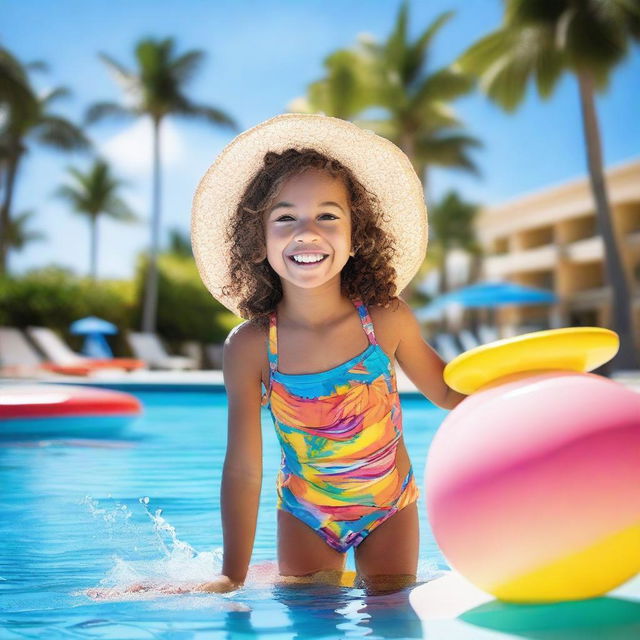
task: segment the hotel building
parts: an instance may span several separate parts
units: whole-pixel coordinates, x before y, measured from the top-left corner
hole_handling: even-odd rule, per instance
[[[612,291],[606,281],[604,257],[604,244],[597,228],[595,208],[588,176],[531,193],[492,207],[481,209],[476,217],[476,233],[485,253],[482,264],[482,279],[498,279],[551,290],[557,295],[558,303],[551,305],[505,307],[497,310],[496,319],[502,337],[527,331],[568,326],[612,326],[611,309]],[[626,273],[632,301],[635,342],[640,346],[640,158],[609,168],[606,172],[608,194],[618,246]]]

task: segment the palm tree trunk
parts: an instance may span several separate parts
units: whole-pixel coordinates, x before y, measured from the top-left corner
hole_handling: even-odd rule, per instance
[[[425,202],[427,209],[427,213],[429,213],[429,208],[434,202],[430,189],[431,184],[429,178],[429,165],[425,163],[421,169],[422,180],[424,197],[425,197]]]
[[[0,276],[7,274],[7,255],[9,248],[9,236],[8,232],[10,225],[10,214],[18,163],[20,158],[19,154],[11,154],[7,160],[6,179],[4,197],[0,210]]]
[[[482,264],[482,253],[478,252],[476,253],[471,253],[470,258],[470,265],[469,274],[468,278],[467,285],[472,285],[480,280]]]
[[[415,151],[415,142],[411,133],[404,133],[401,137],[401,142],[400,146],[411,162],[417,174],[421,179],[423,187],[423,193],[426,188],[427,174],[427,165],[423,163],[419,163],[414,159]],[[418,285],[424,277],[422,267],[404,289],[402,296],[406,302],[410,302],[414,295]]]
[[[449,286],[449,282],[447,268],[447,262],[449,253],[447,248],[443,246],[442,255],[442,260],[440,270],[440,274],[438,288],[438,296],[442,295],[448,292]]]
[[[157,260],[160,224],[160,177],[160,120],[154,118],[153,123],[153,174],[152,197],[152,228],[144,302],[142,332],[155,332],[158,290],[158,283]]]
[[[91,230],[91,249],[90,262],[91,264],[90,269],[91,279],[95,282],[97,278],[97,216],[92,214],[90,218]]]
[[[613,224],[604,175],[598,123],[594,100],[593,78],[589,72],[577,73],[579,87],[591,188],[596,207],[596,217],[599,231],[603,239],[605,252],[605,268],[606,278],[612,289],[612,318],[613,330],[619,334],[620,348],[610,365],[613,370],[638,368],[638,360],[634,343],[632,313],[630,297],[630,292],[613,228]]]

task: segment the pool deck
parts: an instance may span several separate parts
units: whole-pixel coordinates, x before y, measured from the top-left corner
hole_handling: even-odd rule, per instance
[[[84,385],[127,391],[141,391],[166,390],[177,387],[187,391],[224,392],[223,374],[221,370],[170,371],[142,370],[127,372],[106,369],[89,376],[74,376],[46,373],[30,376],[7,378],[0,378],[0,384],[33,382]],[[423,396],[399,366],[395,366],[399,393],[405,395]],[[640,371],[618,372],[612,379],[640,393]]]
[[[55,374],[42,374],[35,377],[7,378],[0,378],[0,384],[19,382],[36,382],[96,386],[106,388],[135,391],[150,390],[161,390],[171,387],[179,387],[184,390],[195,391],[224,391],[223,375],[222,370],[198,370],[174,371],[140,370],[129,372],[123,372],[119,370],[103,370],[89,376],[74,376]],[[421,395],[415,386],[398,366],[396,367],[398,389],[401,393]]]

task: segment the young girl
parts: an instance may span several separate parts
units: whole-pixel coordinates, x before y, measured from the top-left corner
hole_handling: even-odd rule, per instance
[[[426,212],[421,184],[404,153],[389,141],[344,121],[320,115],[284,114],[239,135],[223,152],[201,181],[194,202],[192,228],[194,253],[201,277],[215,297],[247,320],[230,332],[223,349],[223,372],[228,401],[228,442],[222,478],[221,505],[224,545],[222,574],[198,589],[221,592],[237,589],[246,579],[254,541],[262,476],[261,405],[269,408],[281,448],[281,464],[277,481],[278,572],[289,579],[341,581],[348,549],[354,548],[358,586],[378,591],[401,588],[415,582],[419,549],[417,504],[419,493],[402,435],[402,418],[393,360],[397,360],[417,388],[438,406],[451,409],[465,397],[447,387],[441,374],[446,363],[423,340],[413,312],[396,294],[414,276],[426,249]]]

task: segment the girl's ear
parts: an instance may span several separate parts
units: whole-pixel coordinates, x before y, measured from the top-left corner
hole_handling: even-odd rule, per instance
[[[267,255],[266,254],[266,247],[263,247],[256,255],[253,259],[253,263],[258,264],[262,262],[266,259]]]

